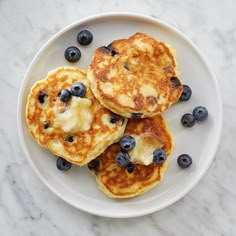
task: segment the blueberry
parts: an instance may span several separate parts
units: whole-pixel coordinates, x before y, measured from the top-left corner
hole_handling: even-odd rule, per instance
[[[44,129],[48,129],[50,126],[49,121],[45,121],[44,124]]]
[[[111,51],[111,56],[113,57],[119,53],[114,50]]]
[[[88,167],[90,170],[94,170],[96,174],[99,170],[100,163],[99,159],[95,158],[97,159],[94,159],[88,163]]]
[[[110,123],[114,124],[118,122],[119,120],[119,118],[115,117],[111,118],[110,119]]]
[[[109,54],[113,57],[118,54],[120,54],[114,50],[112,44],[107,45],[109,46],[104,46],[100,48],[101,52],[106,53],[104,54]]]
[[[71,46],[69,47],[65,50],[65,51],[64,55],[67,61],[68,60],[70,62],[76,62],[81,58],[81,54],[80,50],[76,47],[75,46]]]
[[[132,173],[134,170],[134,166],[131,162],[127,165],[126,170],[130,173]]]
[[[60,156],[57,160],[57,163],[56,164],[58,169],[62,171],[67,171],[71,168],[72,164],[73,163],[68,162],[68,161],[61,157]]]
[[[72,143],[74,140],[73,136],[70,135],[66,137],[65,140],[66,141]]]
[[[124,66],[124,68],[129,71],[130,71],[129,67],[126,63]]]
[[[123,125],[125,120],[124,117],[123,117],[113,114],[113,117],[110,118],[110,122],[111,124],[115,124],[120,121],[121,121],[121,127]]]
[[[153,153],[153,162],[156,164],[163,164],[161,163],[165,162],[166,158],[166,154],[164,150],[162,149],[156,149]]]
[[[136,143],[135,139],[132,136],[126,135],[124,136],[120,139],[119,144],[122,150],[127,151],[131,150],[135,147]]]
[[[116,163],[120,166],[125,167],[130,163],[130,157],[128,153],[126,152],[118,152],[115,159],[116,159]]]
[[[73,96],[82,97],[84,97],[86,93],[86,87],[83,83],[79,82],[77,82],[73,84],[71,88],[71,92]]]
[[[106,46],[103,46],[98,49],[103,53],[108,54],[112,51]]]
[[[131,119],[137,119],[141,118],[143,114],[141,113],[131,113]]]
[[[45,102],[45,98],[48,96],[45,92],[41,91],[40,92],[38,96],[38,99],[41,104],[43,104]]]
[[[181,85],[180,80],[176,77],[174,76],[170,78],[170,80],[173,84],[176,88],[177,87]]]
[[[60,99],[62,102],[66,102],[70,100],[69,99],[71,98],[71,92],[67,89],[63,89],[59,94]]]
[[[83,30],[79,32],[77,36],[77,41],[82,45],[87,45],[91,43],[93,39],[93,36],[91,32],[87,30]]]
[[[203,121],[207,119],[208,117],[208,110],[203,106],[198,106],[193,110],[193,114],[194,118],[198,121]]]
[[[195,119],[193,115],[188,113],[186,114],[184,114],[181,119],[181,121],[182,125],[189,128],[193,126],[195,123]]]
[[[183,154],[179,156],[177,160],[178,165],[182,168],[188,168],[192,163],[192,158],[187,154]]]
[[[113,124],[117,123],[120,119],[121,121],[121,117],[117,115],[113,114],[113,117],[110,118],[110,123]]]
[[[111,52],[113,50],[113,46],[111,42],[106,48]]]
[[[188,101],[190,98],[192,94],[192,92],[191,88],[187,85],[183,85],[183,90],[181,95],[179,99],[179,101]]]

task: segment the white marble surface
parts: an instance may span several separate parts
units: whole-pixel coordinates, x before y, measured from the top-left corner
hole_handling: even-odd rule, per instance
[[[234,116],[236,116],[236,107],[234,103],[236,99],[236,13],[235,15],[236,1],[232,0],[219,1],[209,0],[185,0],[181,1],[173,0],[158,1],[154,0],[111,0],[107,1],[101,0],[96,1],[88,0],[34,0],[0,0],[0,84],[1,98],[0,135],[1,139],[0,154],[0,236],[25,235],[48,235],[52,236],[65,235],[73,236],[78,235],[98,236],[117,235],[154,235],[165,236],[184,235],[231,236],[236,235],[236,189],[234,185],[236,181],[236,161],[235,157],[236,149],[236,124]],[[75,209],[65,203],[48,190],[38,178],[27,161],[21,148],[17,132],[16,121],[16,109],[18,92],[25,72],[33,57],[43,44],[57,31],[67,25],[86,16],[109,11],[127,11],[152,15],[171,24],[179,29],[192,39],[205,54],[214,69],[222,89],[224,101],[224,126],[221,142],[214,161],[205,176],[195,188],[181,200],[169,207],[153,214],[142,217],[130,219],[111,219],[94,216]]]

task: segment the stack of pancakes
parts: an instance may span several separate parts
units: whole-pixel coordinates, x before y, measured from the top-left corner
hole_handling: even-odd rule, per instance
[[[62,157],[70,162],[81,166],[88,164],[89,168],[95,175],[100,189],[109,196],[115,198],[126,198],[139,195],[154,187],[163,177],[173,145],[173,139],[166,123],[161,114],[179,99],[183,88],[179,76],[174,50],[168,45],[155,39],[144,33],[137,33],[127,39],[116,40],[107,46],[100,47],[95,51],[87,72],[71,67],[62,67],[50,72],[44,80],[39,81],[33,86],[29,95],[26,111],[26,117],[30,133],[40,145],[48,149],[58,156]],[[73,105],[73,98],[67,102],[61,102],[59,94],[62,89],[70,89],[75,82],[82,82],[86,87],[87,92],[84,98],[90,101],[90,111],[92,115],[92,121],[87,129],[65,131],[57,122],[58,116],[63,116]],[[153,163],[147,165],[133,162],[134,169],[131,173],[125,168],[116,164],[115,157],[120,150],[118,142],[122,136],[126,134],[140,139],[135,146],[134,155],[144,155],[142,150],[149,149],[153,152],[157,148],[161,147],[167,153],[167,160],[163,163],[158,165]],[[83,107],[81,107],[81,115],[86,116],[86,110],[82,111]]]

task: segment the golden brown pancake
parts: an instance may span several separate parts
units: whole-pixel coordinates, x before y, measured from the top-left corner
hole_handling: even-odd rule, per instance
[[[134,150],[138,148],[140,152],[136,153],[137,155],[145,153],[147,149],[153,148],[152,153],[155,148],[163,148],[167,155],[167,158],[165,162],[161,164],[156,164],[152,163],[148,165],[137,164],[133,163],[133,172],[129,173],[127,168],[119,166],[118,165],[115,160],[116,154],[121,151],[118,143],[113,144],[106,149],[102,154],[88,164],[89,169],[95,174],[100,190],[104,192],[108,196],[112,198],[127,198],[139,195],[151,189],[161,181],[168,165],[169,157],[173,146],[173,142],[171,134],[162,116],[158,115],[152,118],[149,118],[133,120],[129,120],[124,133],[131,136],[145,135],[145,141],[137,143]]]
[[[97,49],[94,54],[87,72],[88,79],[91,83],[91,88],[95,96],[103,106],[116,113],[129,118],[135,118],[152,117],[159,113],[168,109],[172,104],[178,100],[182,92],[182,85],[179,79],[179,74],[174,49],[168,45],[155,39],[144,33],[137,33],[127,39],[116,40],[106,47],[104,46]]]
[[[30,92],[27,105],[26,112],[27,123],[29,128],[30,133],[37,141],[40,145],[48,149],[56,155],[62,157],[72,163],[79,165],[83,165],[87,163],[103,152],[109,145],[117,141],[123,135],[127,121],[123,118],[113,113],[101,106],[91,91],[85,72],[76,68],[68,67],[61,67],[49,73],[45,79],[35,83]],[[58,95],[62,89],[70,89],[75,82],[81,82],[86,86],[87,90],[84,98],[72,96],[68,102],[62,102]]]

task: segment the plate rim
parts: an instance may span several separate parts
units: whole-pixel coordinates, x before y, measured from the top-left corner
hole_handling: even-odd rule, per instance
[[[131,12],[106,12],[108,13],[96,14],[92,15],[78,20],[70,24],[63,28],[47,40],[41,47],[32,60],[27,69],[22,80],[19,92],[17,106],[17,125],[18,135],[23,152],[30,164],[36,174],[39,178],[54,194],[65,202],[78,209],[91,214],[99,216],[114,218],[126,218],[142,216],[158,211],[167,207],[171,205],[179,200],[193,189],[202,178],[206,172],[209,168],[215,156],[218,149],[221,136],[222,132],[223,122],[223,103],[221,90],[215,74],[212,68],[206,59],[206,58],[200,49],[183,33],[170,24],[163,21],[155,17],[137,13]],[[208,71],[215,86],[217,97],[216,99],[218,103],[219,114],[219,119],[218,130],[215,145],[212,149],[210,157],[207,164],[204,169],[201,169],[196,177],[187,188],[165,203],[158,207],[153,206],[153,207],[146,210],[135,212],[133,211],[129,213],[123,212],[120,214],[113,214],[104,212],[100,212],[98,209],[94,211],[83,206],[79,205],[63,196],[45,179],[39,170],[33,162],[24,139],[22,121],[23,123],[22,114],[22,103],[24,91],[27,83],[27,79],[30,72],[38,57],[46,47],[48,47],[53,41],[59,37],[64,33],[69,30],[84,23],[98,19],[100,20],[105,18],[131,18],[148,22],[161,25],[175,33],[180,37],[181,37],[193,48],[195,52],[200,58],[206,67],[207,71]]]

